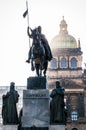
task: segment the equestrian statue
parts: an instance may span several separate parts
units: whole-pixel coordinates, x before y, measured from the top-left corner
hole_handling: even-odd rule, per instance
[[[28,57],[29,58],[25,61],[28,63],[31,63],[31,69],[32,71],[36,70],[36,73],[38,77],[41,76],[46,76],[47,66],[48,68],[48,62],[52,60],[52,53],[47,40],[45,37],[45,35],[41,33],[42,28],[40,27],[42,26],[38,26],[38,27],[32,30],[29,26],[27,29],[27,33],[30,39],[31,37],[32,41],[32,45],[29,50]]]

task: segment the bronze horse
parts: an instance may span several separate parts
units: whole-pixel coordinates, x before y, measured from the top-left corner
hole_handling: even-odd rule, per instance
[[[48,60],[46,58],[46,54],[45,49],[39,36],[39,33],[35,32],[35,34],[33,38],[33,43],[31,47],[29,52],[29,56],[31,61],[31,69],[33,72],[36,68],[36,72],[37,76],[46,76],[46,72],[48,64]],[[27,61],[28,63],[28,60]]]

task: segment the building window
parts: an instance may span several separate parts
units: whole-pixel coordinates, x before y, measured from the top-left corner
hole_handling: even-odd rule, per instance
[[[71,119],[72,121],[76,121],[78,117],[78,115],[76,111],[73,111],[71,114]]]
[[[52,61],[51,59],[50,65],[50,69],[57,69],[57,61],[58,60],[54,59]]]
[[[61,61],[61,68],[67,68],[67,63],[66,58],[62,58]]]
[[[70,67],[73,68],[77,68],[77,62],[76,58],[72,58],[70,62]]]

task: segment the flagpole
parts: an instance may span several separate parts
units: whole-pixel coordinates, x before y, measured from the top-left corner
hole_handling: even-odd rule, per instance
[[[27,22],[29,28],[29,14],[27,12]],[[28,12],[28,1],[26,0],[26,8]],[[30,47],[30,36],[29,38],[29,49]]]

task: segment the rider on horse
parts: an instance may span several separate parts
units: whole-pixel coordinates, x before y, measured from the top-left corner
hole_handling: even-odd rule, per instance
[[[25,61],[29,63],[31,61],[29,60],[33,58],[31,56],[32,52],[32,48],[34,44],[36,44],[35,38],[37,35],[42,44],[45,50],[46,60],[50,61],[52,59],[52,55],[51,50],[48,43],[47,39],[45,37],[41,32],[41,26],[39,26],[33,30],[32,29],[28,27],[27,32],[29,36],[29,37],[33,39],[32,46],[29,51],[28,60]],[[31,32],[31,33],[30,35],[29,28]]]
[[[36,73],[38,76],[42,76],[42,69],[43,71],[44,76],[46,76],[46,72],[48,65],[48,61],[52,60],[52,55],[51,50],[48,44],[48,42],[45,37],[41,32],[41,27],[39,26],[33,30],[30,28],[28,26],[27,32],[30,38],[32,38],[33,42],[32,40],[32,46],[31,46],[29,51],[28,60],[25,61],[29,63],[30,63],[30,58],[31,60],[31,69],[33,72],[35,68],[36,69]],[[30,29],[31,33],[30,35],[29,30]]]

